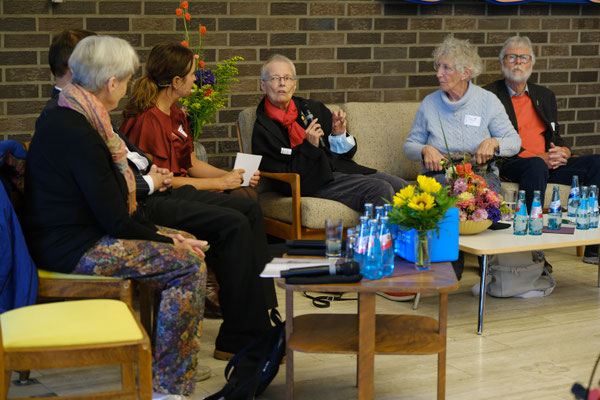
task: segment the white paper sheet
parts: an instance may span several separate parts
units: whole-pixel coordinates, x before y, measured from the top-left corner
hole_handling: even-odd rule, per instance
[[[337,262],[337,258],[325,259],[323,258],[319,259],[297,258],[274,258],[271,262],[266,265],[260,276],[265,278],[270,277],[280,277],[280,272],[292,268],[298,268],[315,266],[320,265],[331,265]]]
[[[250,154],[242,153],[237,152],[235,161],[233,169],[244,169],[243,180],[242,186],[249,186],[250,179],[253,175],[259,168],[262,157],[263,156]]]

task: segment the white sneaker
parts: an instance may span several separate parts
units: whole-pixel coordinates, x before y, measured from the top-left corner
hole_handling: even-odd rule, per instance
[[[204,381],[210,378],[211,376],[211,369],[209,366],[205,365],[198,365],[195,377],[195,381],[198,382]]]

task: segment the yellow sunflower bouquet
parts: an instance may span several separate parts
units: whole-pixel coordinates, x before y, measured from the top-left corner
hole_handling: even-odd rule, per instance
[[[443,186],[433,178],[421,175],[417,176],[417,185],[410,185],[404,188],[395,195],[392,203],[393,207],[388,216],[391,223],[393,223],[405,229],[415,229],[420,232],[433,230],[437,230],[440,222],[444,217],[445,213],[456,204],[457,200],[451,193],[450,188]]]

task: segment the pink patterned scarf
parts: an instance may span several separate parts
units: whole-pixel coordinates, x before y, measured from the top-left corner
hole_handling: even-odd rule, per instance
[[[85,116],[88,121],[98,132],[108,147],[112,155],[113,160],[119,170],[123,175],[127,184],[128,190],[128,207],[130,216],[136,210],[135,183],[134,175],[128,165],[127,158],[127,149],[123,140],[113,131],[108,112],[98,98],[93,94],[79,85],[70,83],[64,87],[59,96],[58,105],[75,110]]]

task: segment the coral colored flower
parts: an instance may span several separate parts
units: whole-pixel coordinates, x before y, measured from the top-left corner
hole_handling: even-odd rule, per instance
[[[184,39],[181,43],[181,45],[187,48],[188,46],[189,48],[189,45],[187,41],[185,40]]]
[[[200,26],[199,31],[201,35],[205,35],[207,30],[206,26]]]
[[[185,13],[184,18],[187,20],[185,21],[189,21],[191,20],[191,16],[190,13]]]
[[[210,88],[206,89],[206,90],[204,94],[204,97],[209,97],[213,92],[214,91]]]
[[[438,182],[433,178],[422,175],[417,176],[417,181],[421,190],[425,192],[432,193],[438,193],[441,189],[442,187],[440,183]]]
[[[466,221],[468,217],[467,213],[465,211],[461,210],[459,210],[459,221]]]
[[[184,1],[181,3],[181,7],[185,9],[189,8],[188,7],[188,1]]]
[[[176,15],[179,17],[183,15],[183,9],[179,8],[177,8],[176,11]]]
[[[199,60],[198,63],[198,67],[200,68],[204,68],[205,66],[205,64],[203,60]]]
[[[408,206],[414,210],[418,211],[429,210],[435,206],[435,198],[431,194],[427,193],[422,193],[410,199]]]
[[[199,55],[195,54],[194,57],[195,60],[198,60],[199,59]]]

